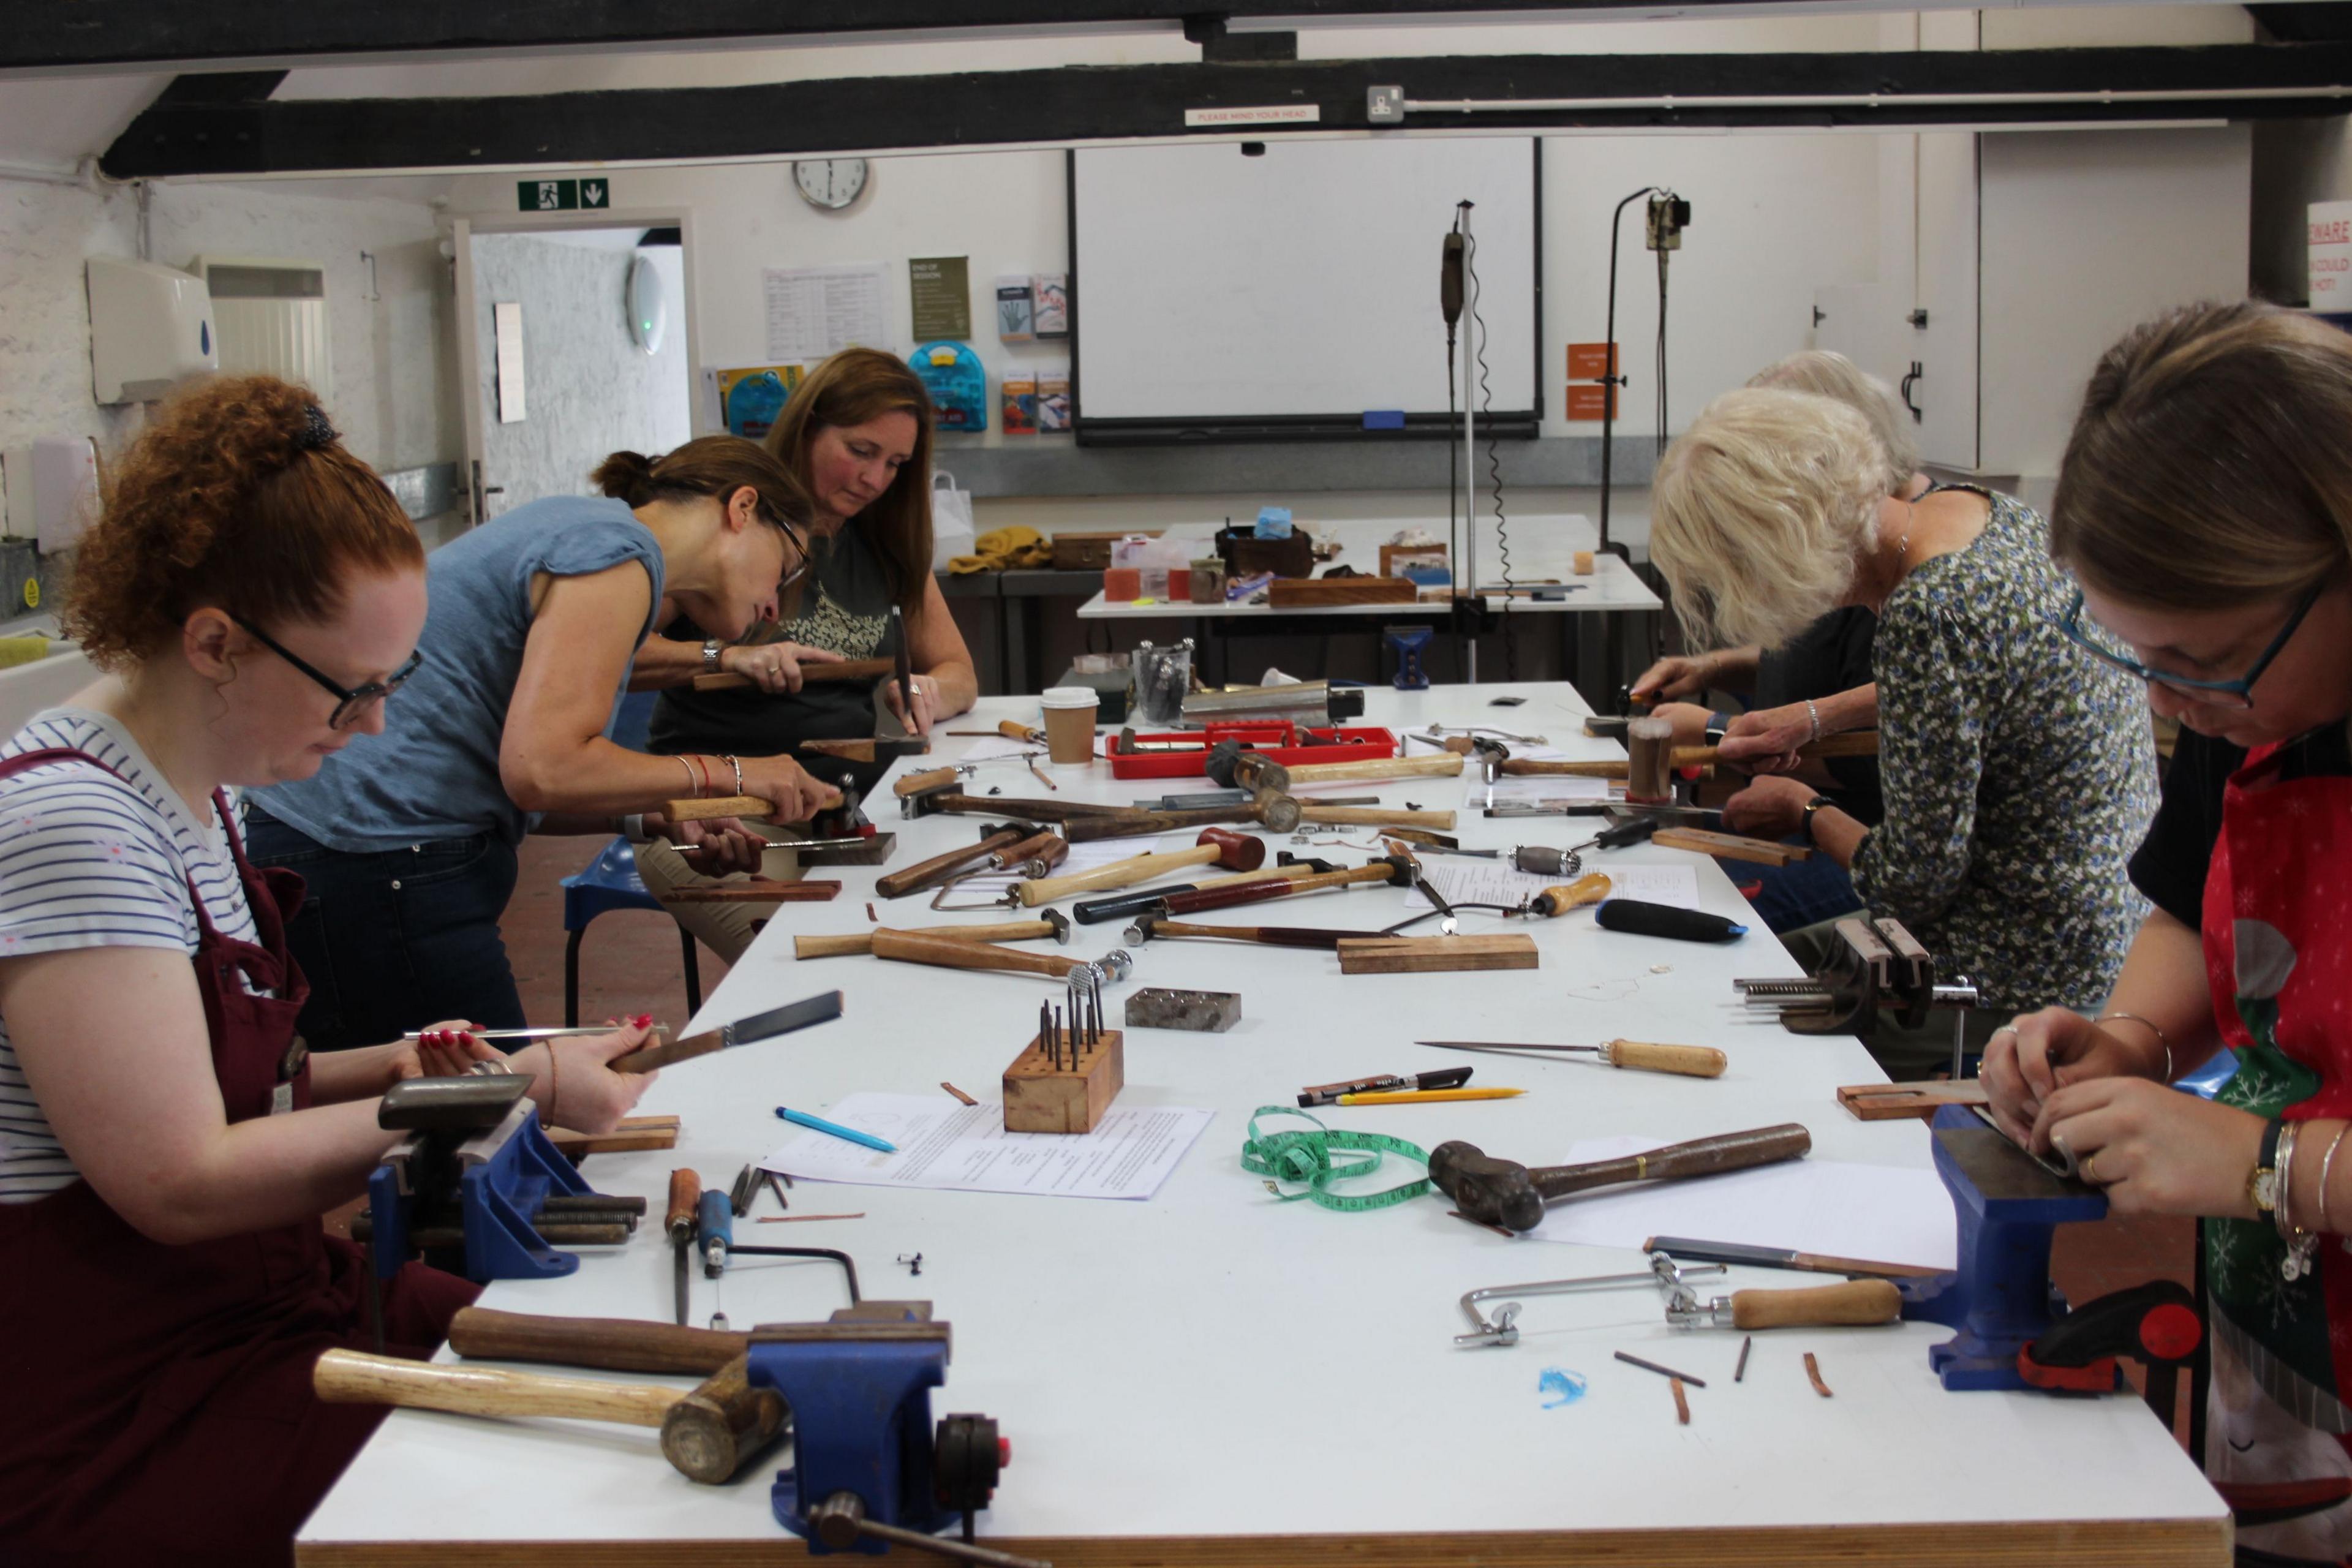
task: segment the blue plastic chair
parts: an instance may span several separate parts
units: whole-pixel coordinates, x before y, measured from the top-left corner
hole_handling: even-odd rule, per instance
[[[579,954],[587,926],[601,915],[622,910],[643,910],[668,915],[663,905],[647,890],[636,868],[633,846],[624,837],[615,837],[583,870],[563,879],[563,924],[568,935],[565,956],[565,1025],[576,1027],[579,1022]],[[678,926],[689,1017],[700,1009],[701,994],[697,942],[690,931]]]
[[[625,837],[614,837],[583,870],[561,880],[564,894],[563,926],[568,934],[565,961],[566,1026],[578,1026],[579,952],[587,926],[599,916],[614,910],[639,910],[668,914],[645,886],[635,866],[634,848]],[[615,743],[632,750],[645,751],[656,694],[650,692],[625,692],[616,702],[605,732]],[[698,947],[692,933],[678,926],[689,1016],[699,1010],[701,1000]]]

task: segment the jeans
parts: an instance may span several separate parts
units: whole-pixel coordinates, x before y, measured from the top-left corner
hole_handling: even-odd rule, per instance
[[[1853,912],[1862,906],[1847,872],[1828,854],[1816,850],[1811,857],[1778,868],[1729,860],[1717,862],[1746,896],[1759,919],[1777,935]],[[1787,842],[1803,843],[1801,836]]]
[[[306,898],[288,933],[289,946],[312,990],[299,1021],[302,1035],[314,1050],[377,1045],[434,1022],[461,1018],[491,1028],[524,1026],[526,1019],[498,925],[518,879],[516,847],[488,835],[426,841],[389,851],[353,853],[329,848],[256,806],[249,806],[246,838],[255,864],[294,869],[307,883]]]

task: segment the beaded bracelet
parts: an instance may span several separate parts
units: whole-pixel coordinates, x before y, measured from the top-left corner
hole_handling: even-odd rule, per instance
[[[742,796],[745,793],[739,758],[732,754],[720,754],[719,760],[729,763],[733,772],[734,779],[734,793],[736,796]]]
[[[1806,699],[1805,705],[1808,712],[1810,731],[1807,743],[1818,742],[1821,736],[1821,722],[1816,703],[1813,700]]]
[[[2277,1195],[2273,1215],[2274,1225],[2286,1244],[2280,1268],[2284,1280],[2296,1282],[2311,1271],[2318,1237],[2315,1232],[2294,1225],[2291,1214],[2293,1163],[2303,1122],[2288,1122],[2283,1131],[2276,1154]]]

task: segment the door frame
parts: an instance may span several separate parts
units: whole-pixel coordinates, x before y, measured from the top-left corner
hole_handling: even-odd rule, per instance
[[[690,209],[625,208],[454,215],[450,221],[456,289],[459,395],[465,451],[460,487],[465,499],[467,528],[478,527],[484,520],[483,459],[488,411],[483,405],[478,371],[482,345],[477,325],[478,299],[473,272],[472,241],[475,235],[588,229],[677,227],[680,232],[681,279],[680,324],[688,352],[689,431],[699,433],[704,426],[698,395],[699,374],[694,218]]]

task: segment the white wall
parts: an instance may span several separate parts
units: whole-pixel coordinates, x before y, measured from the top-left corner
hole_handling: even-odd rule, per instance
[[[637,255],[653,257],[677,288],[677,248],[578,242],[555,233],[475,235],[472,243],[480,362],[473,377],[484,414],[484,483],[504,488],[489,505],[491,516],[544,496],[593,494],[588,473],[609,453],[622,448],[656,454],[681,443],[689,434],[687,357],[681,300],[672,298],[669,330],[660,353],[648,357],[632,341],[624,303],[628,273]],[[501,424],[497,416],[492,307],[502,300],[522,305],[526,418]]]
[[[448,355],[451,291],[430,208],[419,202],[334,198],[221,184],[155,186],[149,220],[153,258],[175,267],[205,251],[309,258],[323,267],[328,291],[334,385],[319,390],[354,453],[383,468],[454,458],[460,444]],[[9,471],[10,532],[32,532],[29,447],[37,436],[91,436],[107,450],[136,432],[142,416],[135,407],[102,407],[93,399],[85,260],[92,255],[129,257],[138,254],[139,204],[129,186],[103,190],[0,179],[0,458]],[[368,300],[370,278],[361,251],[374,252],[376,300]]]

